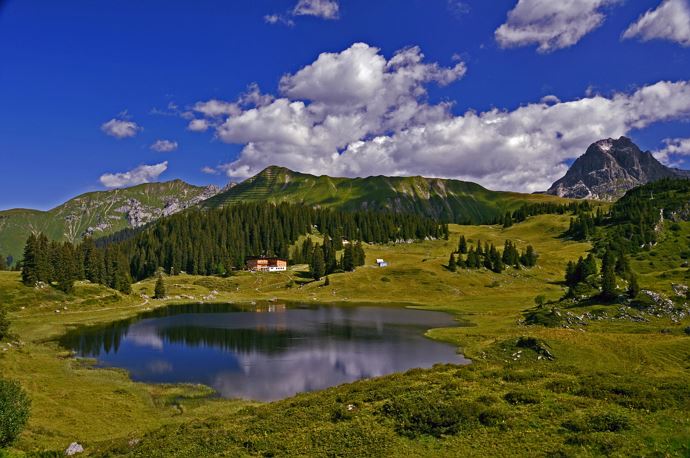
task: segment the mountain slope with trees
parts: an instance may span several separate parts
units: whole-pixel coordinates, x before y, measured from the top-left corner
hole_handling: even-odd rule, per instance
[[[441,178],[375,176],[363,178],[348,178],[311,175],[292,171],[286,168],[271,166],[255,176],[205,201],[202,205],[208,208],[217,208],[240,202],[254,201],[285,202],[347,210],[383,210],[415,214],[435,218],[443,221],[465,224],[495,223],[507,212],[512,211],[528,203],[563,202],[559,199],[551,196],[492,191],[474,183]]]
[[[44,233],[50,240],[61,241],[78,242],[86,235],[97,237],[110,234],[126,228],[134,228],[192,206],[217,193],[219,189],[213,186],[205,187],[194,186],[179,180],[160,183],[149,183],[123,189],[86,193],[72,199],[59,206],[47,211],[20,209],[0,211],[0,253],[11,256],[15,261],[21,258],[22,249],[30,233]]]

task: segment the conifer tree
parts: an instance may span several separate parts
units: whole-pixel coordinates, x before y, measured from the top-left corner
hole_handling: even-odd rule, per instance
[[[341,264],[341,268],[345,271],[352,271],[355,269],[354,254],[354,248],[352,244],[348,243],[344,248],[344,250]]]
[[[466,239],[464,235],[461,235],[460,237],[458,251],[461,254],[467,254],[468,248]]]
[[[166,290],[165,285],[162,274],[159,274],[154,288],[154,298],[157,299],[164,299],[166,296]]]
[[[616,281],[614,265],[615,265],[615,257],[611,251],[607,251],[604,256],[602,267],[602,297],[606,300],[612,300],[617,296],[616,289]]]
[[[637,277],[635,274],[631,274],[630,277],[628,287],[628,296],[632,299],[633,299],[638,296],[640,292],[640,288],[638,282]]]
[[[33,286],[39,281],[37,273],[37,256],[38,242],[35,235],[31,234],[28,238],[24,249],[21,276],[23,283],[28,286]]]
[[[7,270],[8,266],[7,267],[6,258],[3,256],[5,255],[0,254],[0,271],[2,271]]]
[[[325,272],[325,263],[322,249],[320,245],[316,244],[313,251],[311,258],[312,258],[311,270],[312,276],[316,281],[320,280],[324,276]]]
[[[456,272],[457,270],[457,265],[454,253],[451,253],[450,256],[448,264],[448,269],[452,272]]]
[[[57,282],[57,288],[65,293],[70,294],[73,290],[74,282],[77,276],[75,261],[76,256],[72,244],[68,242],[65,242],[60,246],[53,247],[56,251],[56,256],[57,262],[54,266],[54,277]]]
[[[510,212],[506,212],[506,213],[503,219],[503,226],[504,228],[508,228],[512,226],[513,224],[513,220]]]
[[[361,241],[358,241],[355,245],[353,253],[355,266],[361,266],[365,265],[365,253]]]

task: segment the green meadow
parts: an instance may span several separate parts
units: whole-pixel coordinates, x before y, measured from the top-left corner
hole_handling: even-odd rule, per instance
[[[17,272],[0,272],[0,306],[8,308],[12,322],[10,338],[0,342],[0,371],[3,377],[19,381],[33,402],[28,426],[11,449],[1,453],[11,456],[59,456],[75,440],[84,446],[86,456],[538,456],[690,456],[690,352],[689,317],[676,322],[666,316],[646,317],[646,322],[615,318],[619,306],[590,303],[567,310],[575,315],[605,311],[608,318],[566,327],[527,326],[523,322],[523,312],[534,307],[536,295],[555,302],[564,295],[563,274],[566,263],[585,254],[592,246],[562,238],[570,216],[541,215],[506,229],[500,226],[451,226],[451,239],[406,244],[365,246],[367,264],[354,272],[331,274],[328,285],[310,279],[305,265],[280,273],[239,273],[228,278],[182,275],[165,278],[168,299],[152,300],[155,278],[135,284],[130,296],[81,281],[70,296],[49,288],[39,289],[22,286]],[[132,382],[123,370],[95,368],[90,361],[78,360],[57,344],[57,338],[73,327],[114,321],[172,303],[251,302],[268,300],[325,303],[373,303],[447,311],[457,317],[458,327],[428,330],[428,337],[453,343],[472,363],[467,366],[441,365],[343,385],[270,403],[218,399],[207,386],[153,385]],[[690,224],[682,223],[667,232],[655,248],[631,259],[642,286],[675,298],[673,284],[689,284],[687,261],[690,257]],[[510,268],[499,274],[484,270],[450,272],[445,266],[462,233],[471,244],[487,241],[501,247],[507,238],[515,242],[520,250],[531,244],[540,256],[536,268],[518,270]],[[383,258],[391,265],[385,269],[373,266],[375,258]]]

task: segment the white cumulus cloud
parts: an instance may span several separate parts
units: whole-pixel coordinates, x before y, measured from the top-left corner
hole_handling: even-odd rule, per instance
[[[150,150],[151,149],[158,152],[170,152],[174,151],[178,148],[178,144],[176,141],[164,140],[159,139],[150,146]]]
[[[193,132],[204,132],[210,128],[210,122],[206,119],[194,119],[189,122],[187,129]]]
[[[518,0],[517,4],[508,14],[507,21],[495,31],[495,37],[500,46],[507,48],[537,44],[539,52],[545,53],[572,46],[578,42],[587,34],[599,27],[605,19],[604,8],[621,2],[623,0]]]
[[[237,160],[218,167],[230,177],[243,178],[255,174],[268,165],[282,165],[301,172],[346,176],[391,175],[423,175],[476,181],[490,188],[530,192],[546,189],[568,169],[564,161],[580,156],[592,142],[608,137],[618,137],[656,122],[690,117],[690,81],[659,82],[633,91],[606,96],[595,94],[564,101],[552,95],[510,111],[496,108],[485,112],[468,111],[458,115],[453,114],[449,103],[429,103],[426,90],[430,84],[445,85],[462,78],[467,68],[461,61],[450,68],[426,62],[419,48],[405,48],[387,59],[375,48],[359,42],[339,53],[325,53],[299,71],[284,76],[280,84],[281,96],[261,105],[246,104],[239,114],[225,115],[214,127],[216,137],[223,142],[244,145]]]
[[[662,140],[665,145],[662,149],[653,152],[653,155],[661,162],[667,165],[676,167],[679,165],[678,156],[690,156],[690,138],[669,138]]]
[[[134,122],[129,120],[114,118],[101,125],[101,130],[108,135],[120,139],[133,137],[143,129]]]
[[[212,167],[208,166],[204,166],[203,168],[202,166],[201,172],[206,174],[213,175],[218,175],[219,173],[220,172],[216,169]]]
[[[132,186],[140,184],[147,183],[157,180],[160,175],[167,170],[169,162],[165,161],[161,163],[152,165],[141,165],[130,171],[119,173],[109,173],[103,174],[100,178],[101,184],[108,188],[116,188]]]
[[[339,16],[339,3],[335,0],[299,0],[293,10],[293,14],[297,16],[302,15],[307,15],[319,17],[326,19],[337,19]]]
[[[655,39],[662,39],[676,42],[684,46],[690,46],[690,3],[686,0],[664,0],[656,9],[650,10],[645,13],[623,33],[623,38],[629,39],[634,38],[638,38],[643,41],[647,41]]]

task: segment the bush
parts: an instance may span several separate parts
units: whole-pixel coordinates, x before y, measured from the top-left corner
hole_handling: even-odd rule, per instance
[[[8,335],[10,323],[8,318],[6,309],[1,306],[0,307],[0,342],[4,337]]]
[[[17,382],[0,379],[0,447],[5,447],[14,442],[24,428],[29,418],[30,404],[30,400]]]
[[[525,323],[529,325],[539,325],[547,327],[558,327],[562,325],[563,321],[561,317],[555,309],[536,308],[524,312]]]
[[[571,431],[576,432],[619,432],[630,428],[630,423],[627,417],[621,414],[612,412],[602,414],[594,415],[590,417],[581,416],[564,422],[562,426]]]
[[[396,422],[396,430],[399,434],[409,437],[414,437],[425,434],[438,437],[457,433],[463,426],[478,422],[483,409],[478,404],[464,401],[445,395],[434,393],[427,393],[423,394],[412,394],[396,398],[386,402],[382,409],[382,413]],[[486,422],[494,421],[487,417]]]
[[[690,325],[688,328],[687,326],[684,330],[684,332],[686,335],[690,335]]]
[[[504,398],[508,403],[513,404],[537,404],[541,402],[539,395],[530,391],[524,390],[519,391],[512,391],[507,393]]]

